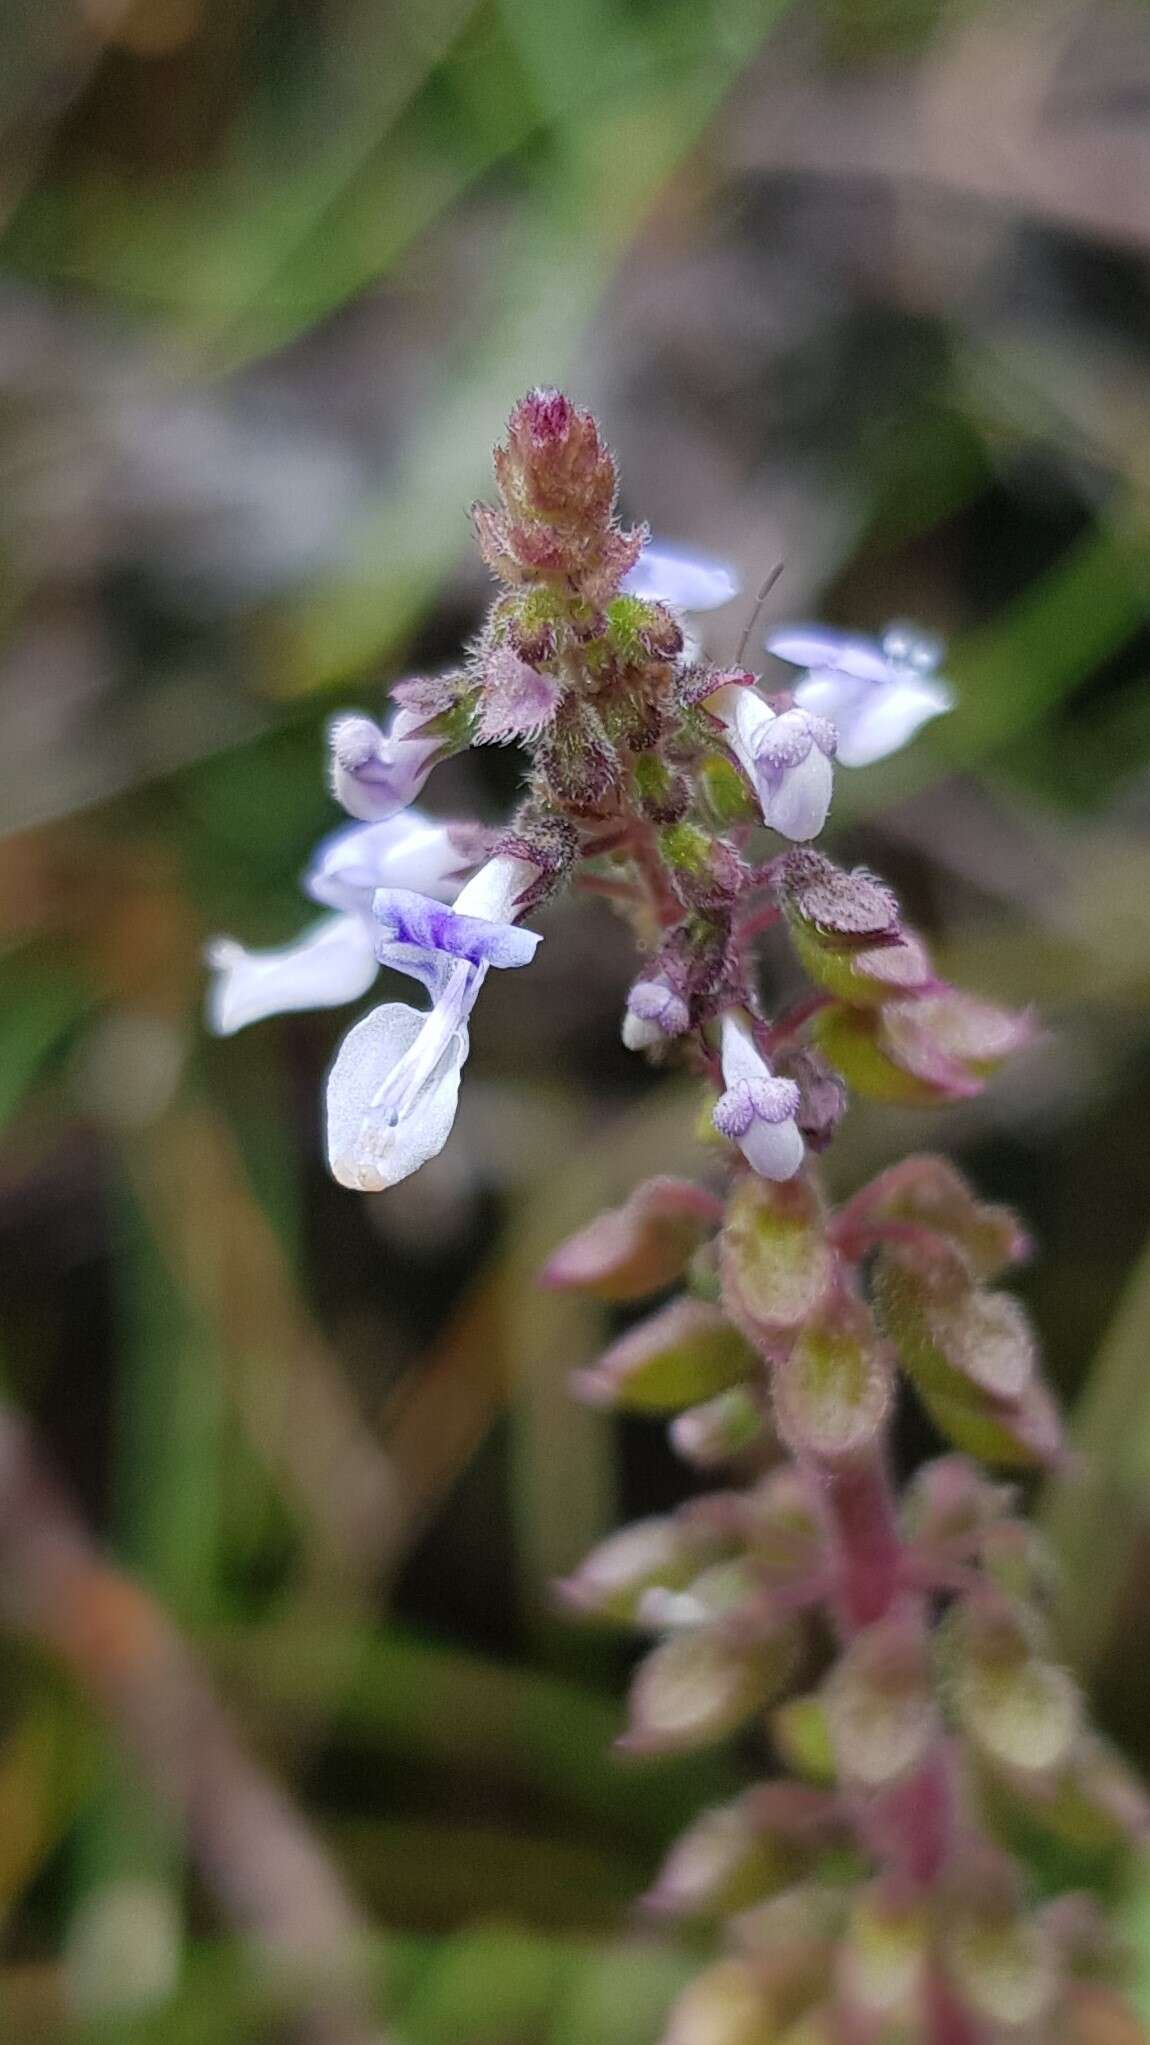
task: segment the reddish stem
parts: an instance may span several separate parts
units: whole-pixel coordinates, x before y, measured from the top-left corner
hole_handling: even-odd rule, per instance
[[[860,1453],[846,1462],[815,1466],[829,1536],[841,1626],[848,1635],[884,1617],[901,1589],[902,1553],[893,1496],[883,1454],[878,1448]]]

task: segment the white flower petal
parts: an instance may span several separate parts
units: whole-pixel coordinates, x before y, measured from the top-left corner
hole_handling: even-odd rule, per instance
[[[768,1064],[756,1047],[747,1021],[741,1011],[729,1010],[723,1014],[721,1025],[721,1066],[725,1087],[734,1088],[740,1081],[751,1085],[772,1074]]]
[[[347,826],[329,835],[318,846],[303,883],[313,899],[330,906],[370,915],[372,896],[377,888],[405,888],[449,902],[459,890],[460,855],[452,844],[448,830],[419,811],[410,809],[376,824]]]
[[[722,606],[739,594],[740,583],[733,571],[724,564],[706,557],[686,557],[671,550],[649,546],[644,550],[635,566],[624,578],[621,586],[624,592],[649,600],[659,601],[686,612],[703,612]]]
[[[767,650],[778,658],[803,668],[835,670],[862,680],[881,682],[888,680],[891,672],[889,659],[875,642],[825,629],[800,627],[772,634],[766,641]]]
[[[540,870],[533,862],[517,856],[505,854],[493,857],[467,882],[455,900],[457,914],[481,918],[495,923],[507,923],[513,920],[517,903],[525,896],[539,878]]]
[[[739,1147],[754,1170],[764,1178],[780,1181],[793,1177],[803,1164],[805,1148],[802,1136],[793,1117],[777,1123],[771,1123],[755,1118],[746,1132],[739,1140]]]
[[[654,1022],[637,1016],[629,1009],[624,1012],[621,1030],[622,1042],[627,1049],[637,1052],[668,1043],[667,1034]]]
[[[801,1168],[805,1154],[804,1142],[793,1117],[769,1122],[756,1115],[737,1141],[748,1162],[761,1176],[774,1180],[787,1180]],[[742,1084],[754,1089],[761,1081],[773,1079],[772,1069],[755,1044],[745,1012],[733,1008],[724,1013],[721,1024],[721,1065],[725,1087],[732,1089]]]
[[[327,1090],[327,1144],[330,1169],[339,1183],[367,1193],[385,1190],[411,1175],[444,1147],[454,1122],[462,1069],[469,1050],[467,1023],[462,1020],[439,1050],[436,1062],[404,1112],[393,1122],[375,1106],[377,1095],[401,1059],[415,1052],[420,1037],[436,1017],[395,1002],[378,1007],[352,1029],[342,1043],[330,1073]]]
[[[782,835],[795,842],[806,842],[818,836],[826,821],[833,790],[833,764],[818,744],[812,744],[806,758],[796,765],[785,770],[772,786],[760,776],[759,790],[764,821]]]
[[[208,960],[216,972],[206,1002],[208,1024],[216,1035],[229,1035],[272,1014],[340,1005],[360,997],[376,978],[377,966],[371,932],[357,915],[334,915],[323,919],[293,945],[268,951],[250,951],[232,940],[218,939],[208,949]]]
[[[848,716],[835,720],[839,733],[838,760],[847,767],[863,767],[891,755],[908,743],[925,723],[952,707],[953,695],[945,683],[907,678],[870,691]]]

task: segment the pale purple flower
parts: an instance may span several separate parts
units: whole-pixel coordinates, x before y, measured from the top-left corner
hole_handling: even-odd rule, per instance
[[[685,1032],[689,1025],[689,1013],[686,1002],[664,974],[635,981],[629,992],[622,1028],[622,1038],[626,1048],[637,1051],[651,1048]]]
[[[938,643],[917,633],[913,627],[898,623],[888,627],[880,643],[817,628],[798,628],[770,635],[766,646],[776,657],[808,670],[793,692],[796,704],[830,720],[838,732],[838,760],[848,767],[863,767],[894,753],[911,740],[924,723],[954,707],[954,694],[949,684],[936,673],[942,650]]]
[[[538,869],[529,861],[505,855],[490,860],[460,892],[454,910],[406,890],[381,889],[374,898],[378,961],[422,981],[432,998],[432,1008],[422,1012],[402,1003],[384,1003],[353,1028],[342,1043],[329,1075],[327,1093],[327,1138],[329,1165],[338,1182],[360,1191],[381,1191],[402,1181],[443,1148],[454,1121],[462,1068],[469,1053],[469,1016],[489,968],[515,968],[529,962],[541,938],[510,921],[538,878]]]
[[[442,738],[419,735],[428,721],[421,713],[401,707],[394,711],[386,732],[365,716],[353,715],[336,719],[329,728],[332,791],[336,799],[351,816],[368,823],[390,819],[414,801],[444,750]]]
[[[776,1076],[755,1045],[749,1021],[743,1010],[731,1009],[722,1016],[720,1055],[725,1089],[714,1109],[713,1120],[718,1133],[737,1143],[751,1167],[761,1176],[778,1182],[793,1177],[804,1161],[804,1143],[795,1119],[800,1103],[799,1089],[793,1081]]]
[[[380,823],[343,828],[322,841],[302,883],[310,898],[336,913],[323,917],[292,944],[271,950],[251,951],[229,938],[215,939],[206,956],[215,973],[208,997],[208,1022],[215,1035],[229,1035],[272,1014],[339,1005],[357,999],[373,984],[378,968],[372,903],[378,888],[404,886],[451,900],[460,889],[460,869],[468,863],[452,843],[451,831],[414,810]]]
[[[804,842],[817,836],[823,827],[831,802],[836,735],[831,723],[803,707],[775,713],[752,686],[729,682],[704,700],[704,708],[722,726],[725,740],[755,789],[765,823],[790,840]]]
[[[686,556],[669,549],[648,545],[621,583],[622,592],[645,599],[661,602],[683,612],[703,612],[722,606],[738,595],[741,586],[737,575],[726,565],[708,557]]]

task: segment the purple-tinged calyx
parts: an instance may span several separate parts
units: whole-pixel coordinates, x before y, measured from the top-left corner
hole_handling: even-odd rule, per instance
[[[538,739],[553,721],[562,696],[562,686],[553,676],[539,671],[517,655],[510,646],[504,645],[493,650],[484,667],[477,735],[480,744]]]

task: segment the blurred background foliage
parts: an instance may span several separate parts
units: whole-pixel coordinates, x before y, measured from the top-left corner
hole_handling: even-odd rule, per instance
[[[292,1016],[220,1045],[202,1036],[202,941],[217,929],[270,943],[301,926],[297,873],[334,814],[321,782],[322,724],[335,706],[378,708],[393,678],[453,659],[487,595],[464,517],[509,404],[531,382],[560,382],[598,409],[622,460],[628,514],[737,564],[747,589],[783,559],[772,614],[876,627],[903,613],[948,636],[960,708],[902,757],[839,783],[838,847],[888,873],[956,976],[1048,1019],[1041,1049],[977,1104],[938,1118],[857,1108],[833,1159],[843,1189],[913,1145],[960,1151],[988,1194],[1022,1206],[1042,1246],[1025,1286],[1086,1458],[1039,1506],[1059,1555],[1062,1634],[1112,1735],[1150,1766],[1150,688],[1150,410],[1150,15],[1134,0],[11,0],[0,16],[0,913],[3,917],[0,1193],[4,1393],[43,1446],[0,1429],[0,1891],[4,2036],[187,2045],[275,2035],[312,1977],[252,1960],[237,1931],[293,1946],[286,1848],[279,1923],[238,1893],[209,1766],[176,1826],[152,1793],[192,1750],[165,1613],[205,1667],[242,1767],[266,1768],[288,1826],[335,1884],[316,1953],[367,1937],[368,1994],[402,2038],[646,2045],[691,1957],[637,1929],[628,1908],[678,1825],[743,1773],[739,1757],[625,1766],[609,1756],[625,1669],[617,1648],[556,1621],[549,1586],[612,1523],[685,1495],[657,1428],[573,1409],[564,1382],[604,1332],[594,1310],[534,1294],[530,1274],[554,1240],[646,1171],[689,1160],[690,1099],[630,1061],[616,1040],[628,948],[602,905],[571,899],[552,911],[532,981],[486,995],[454,1140],[401,1194],[361,1202],[327,1182],[319,1161],[319,1084],[342,1019]],[[76,1564],[82,1614],[40,1610],[20,1470],[46,1452],[101,1546]],[[512,760],[475,753],[440,770],[428,794],[439,814],[499,817],[514,791]],[[712,650],[733,652],[743,606],[708,621]],[[1150,1895],[1129,1912],[1150,1983]],[[931,1443],[912,1414],[901,1445],[909,1466]]]

